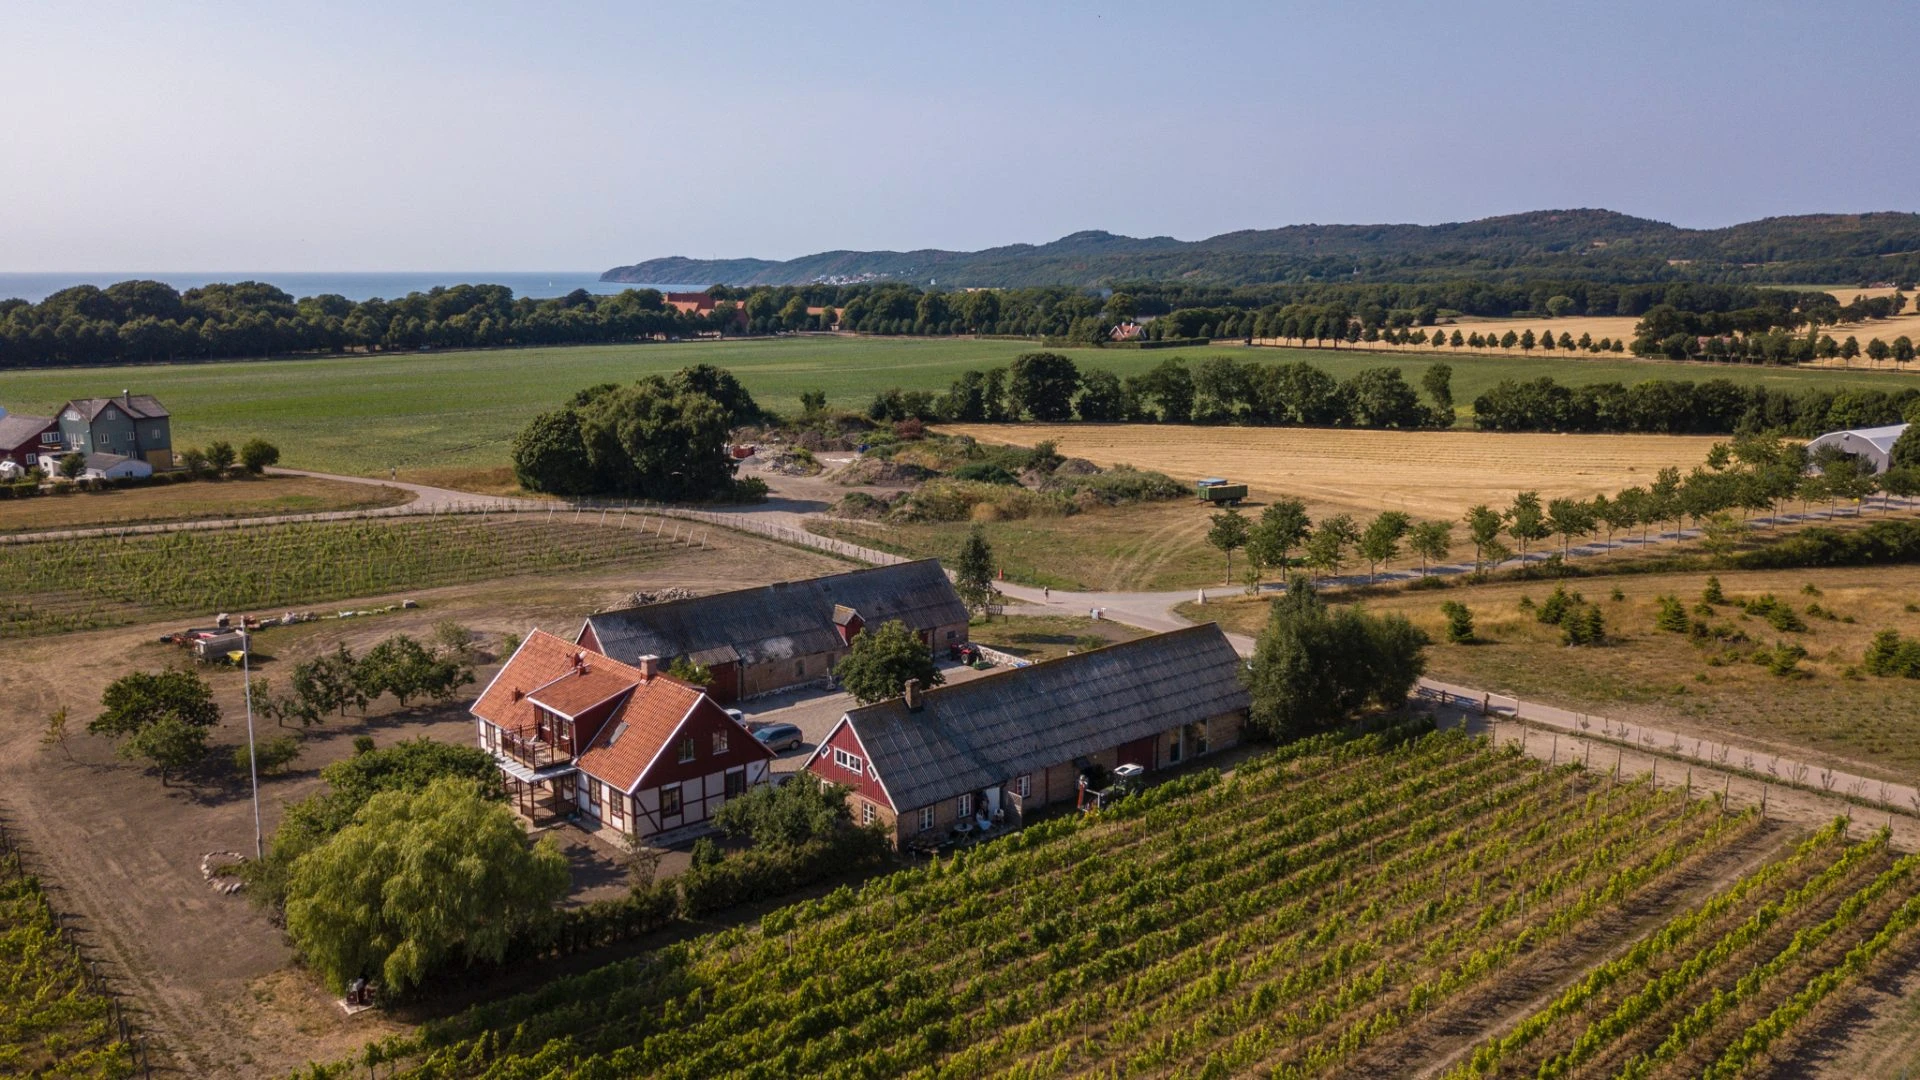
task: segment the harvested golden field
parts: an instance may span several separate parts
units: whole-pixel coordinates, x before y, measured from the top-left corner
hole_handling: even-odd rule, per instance
[[[939,430],[987,441],[1025,445],[1052,439],[1061,453],[1106,465],[1126,464],[1165,472],[1183,481],[1218,475],[1250,486],[1250,501],[1260,502],[1282,494],[1304,499],[1315,516],[1338,511],[1366,515],[1396,508],[1418,517],[1456,520],[1473,504],[1505,505],[1517,491],[1538,490],[1543,497],[1588,496],[1650,482],[1661,467],[1676,466],[1684,471],[1702,462],[1716,438],[1699,436],[1512,434],[1457,431],[1388,431],[1259,427],[1061,424],[943,424]]]

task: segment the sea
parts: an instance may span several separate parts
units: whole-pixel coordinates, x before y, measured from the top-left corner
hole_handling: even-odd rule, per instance
[[[628,289],[655,288],[665,291],[705,288],[678,284],[648,285],[600,281],[598,271],[389,272],[273,272],[265,271],[187,272],[128,271],[92,273],[30,272],[0,272],[0,299],[19,298],[35,303],[60,290],[83,284],[105,287],[124,280],[159,280],[181,291],[213,283],[260,281],[274,285],[297,298],[334,293],[354,301],[393,299],[439,286],[487,284],[508,286],[516,297],[551,298],[565,295],[579,288],[592,294],[611,295]]]

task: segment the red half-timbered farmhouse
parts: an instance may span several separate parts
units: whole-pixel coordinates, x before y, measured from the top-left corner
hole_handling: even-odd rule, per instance
[[[1164,633],[926,691],[910,684],[904,696],[848,711],[817,748],[805,767],[825,781],[846,786],[852,815],[861,824],[878,824],[898,848],[936,842],[956,831],[990,831],[1019,826],[1034,809],[1079,798],[1081,777],[1129,764],[1153,772],[1238,744],[1251,701],[1239,678],[1245,665],[1216,623]]]
[[[769,779],[769,763],[776,757],[701,688],[666,675],[657,656],[641,657],[637,665],[627,665],[537,629],[528,636],[472,706],[481,745],[494,754],[517,806],[531,818],[542,809],[563,815],[577,810],[587,828],[611,830],[635,840],[658,842],[701,831],[722,803]]]

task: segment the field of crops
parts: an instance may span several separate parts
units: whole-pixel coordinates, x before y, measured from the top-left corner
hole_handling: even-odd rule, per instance
[[[1881,953],[1912,947],[1913,859],[1894,862],[1880,840],[1850,846],[1836,826],[1690,911],[1673,901],[1781,842],[1773,825],[1706,800],[1544,764],[1458,733],[1297,744],[1240,766],[1231,778],[1191,775],[1096,815],[1057,819],[954,858],[771,912],[756,927],[728,930],[559,982],[372,1048],[404,1077],[929,1077],[1375,1075],[1413,1071],[1445,1032],[1489,1030],[1488,1001],[1576,954],[1614,957],[1511,1038],[1462,1060],[1462,1070],[1490,1076],[1566,1054],[1557,1076],[1647,1055],[1640,1076],[1701,1060],[1739,1065],[1784,1045]],[[1615,940],[1623,917],[1657,918],[1684,911],[1642,946]]]
[[[84,961],[60,933],[58,922],[36,879],[23,870],[17,853],[0,849],[0,991],[0,1075],[66,1077],[75,1080],[106,1080],[134,1075],[134,1048],[121,1037],[108,999],[90,985]]]
[[[212,612],[291,608],[328,601],[542,572],[644,567],[658,560],[669,542],[636,529],[526,517],[476,517],[470,515],[243,527],[23,544],[0,548],[9,572],[0,579],[0,639],[119,625],[172,615],[206,615]]]

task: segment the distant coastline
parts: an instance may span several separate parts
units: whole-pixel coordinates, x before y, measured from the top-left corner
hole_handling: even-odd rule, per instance
[[[375,298],[392,299],[442,286],[469,284],[505,285],[518,297],[548,298],[563,296],[578,288],[603,296],[640,288],[678,289],[686,287],[602,281],[598,271],[521,271],[279,272],[257,271],[206,272],[113,271],[105,272],[0,272],[0,300],[17,298],[35,303],[60,290],[87,283],[102,288],[126,280],[159,280],[181,291],[213,283],[230,283],[250,280],[271,283],[297,298],[335,293],[357,302]]]

